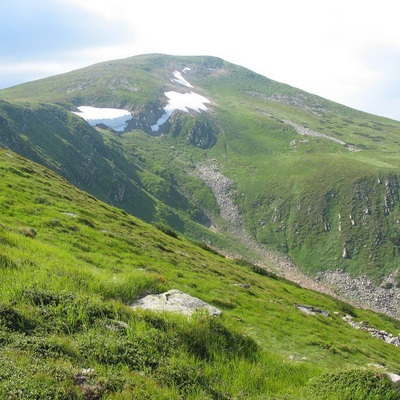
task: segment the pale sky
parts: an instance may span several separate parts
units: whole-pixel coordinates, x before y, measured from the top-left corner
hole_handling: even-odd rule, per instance
[[[2,0],[0,4],[2,19],[0,26],[0,88],[72,70],[99,62],[149,53],[162,53],[176,55],[207,55],[216,56],[250,69],[267,77],[358,109],[400,120],[400,29],[398,0],[337,0],[333,1],[309,0],[200,0],[196,1],[166,0]]]

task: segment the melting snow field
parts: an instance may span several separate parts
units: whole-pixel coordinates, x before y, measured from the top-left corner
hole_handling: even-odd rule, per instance
[[[176,79],[171,79],[171,81],[178,83],[190,88],[194,88],[193,87],[182,75],[179,71],[175,71],[173,74],[175,78]],[[184,68],[186,69],[182,70],[185,74],[186,72],[187,71],[191,69],[189,68]]]
[[[156,124],[151,126],[151,131],[156,132],[159,130],[160,126],[164,124],[175,110],[180,110],[185,112],[189,112],[189,108],[197,112],[200,112],[200,110],[206,111],[207,109],[206,104],[210,103],[210,100],[196,93],[192,92],[184,94],[172,91],[163,93],[169,98],[168,104],[164,108],[164,113],[157,122]]]
[[[87,106],[80,106],[78,112],[73,113],[85,119],[91,126],[95,126],[99,124],[103,124],[117,132],[123,132],[127,126],[127,122],[133,118],[132,114],[128,110],[108,108],[99,108]],[[206,104],[210,103],[209,99],[194,92],[186,93],[181,93],[173,91],[169,91],[164,93],[169,100],[167,104],[164,108],[164,113],[155,124],[150,127],[153,132],[157,132],[159,129],[168,119],[175,110],[180,110],[184,112],[189,112],[189,109],[198,112],[208,110]],[[191,69],[187,67],[180,72],[175,70],[173,74],[174,78],[171,81],[192,89],[194,87],[183,77],[182,73],[185,74]]]
[[[98,108],[87,106],[82,106],[78,108],[80,112],[75,112],[73,113],[85,119],[91,126],[95,126],[99,124],[103,124],[112,129],[119,132],[123,132],[127,125],[127,121],[132,120],[132,115],[129,111],[121,109],[105,108]]]

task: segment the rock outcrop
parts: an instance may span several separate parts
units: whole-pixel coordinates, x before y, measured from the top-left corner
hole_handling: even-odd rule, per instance
[[[152,131],[151,126],[157,123],[157,122],[164,112],[163,109],[164,104],[160,100],[155,100],[151,102],[136,109],[132,110],[132,114],[133,118],[129,121],[128,126],[131,129],[140,129],[149,134],[155,136],[159,136],[162,132],[156,132]]]
[[[214,307],[200,299],[193,297],[178,290],[170,290],[167,292],[154,295],[149,295],[132,304],[132,308],[136,308],[164,312],[175,312],[187,315],[191,315],[198,311],[206,311],[212,316],[218,316],[222,314],[222,311],[215,307]]]
[[[346,315],[343,320],[356,329],[362,330],[370,333],[370,335],[381,340],[385,342],[393,345],[400,348],[400,335],[396,336],[383,330],[379,330],[375,328],[369,326],[368,322],[358,322],[354,321],[350,315]]]
[[[204,149],[208,149],[212,148],[215,144],[217,139],[216,138],[216,133],[212,126],[206,122],[196,121],[193,127],[188,133],[187,139],[188,143],[200,148]]]

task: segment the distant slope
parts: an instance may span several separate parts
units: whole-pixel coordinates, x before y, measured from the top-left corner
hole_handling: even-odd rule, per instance
[[[394,333],[400,329],[399,322],[378,314],[357,309],[334,299],[296,286],[244,261],[227,259],[194,244],[165,227],[155,228],[77,189],[52,172],[8,150],[0,149],[0,267],[2,278],[0,284],[0,398],[32,399],[217,399],[248,398],[333,399],[347,395],[354,399],[399,399],[399,391],[393,387],[386,373],[399,371],[400,348],[372,336],[367,331],[354,328],[341,318],[350,312],[358,322],[367,320],[370,327]],[[149,293],[159,293],[169,289],[178,289],[197,297],[223,310],[223,317],[215,318],[200,314],[190,318],[173,314],[134,310],[130,306],[133,301]],[[305,314],[296,304],[318,308],[325,313]],[[385,365],[378,370],[371,363]]]
[[[366,275],[378,285],[386,276],[391,276],[389,284],[395,289],[399,281],[400,211],[399,201],[400,123],[354,110],[266,78],[246,69],[212,57],[176,57],[164,55],[147,55],[103,63],[65,74],[28,83],[0,91],[3,111],[3,145],[45,164],[85,190],[148,221],[162,221],[190,236],[204,239],[228,251],[245,254],[248,259],[258,255],[235,235],[234,222],[218,202],[210,186],[204,185],[199,172],[204,165],[216,165],[219,173],[232,183],[229,196],[238,208],[245,230],[252,240],[269,250],[287,254],[307,273],[318,277],[322,271],[343,271],[348,277]],[[72,144],[72,155],[67,159],[54,151],[61,146],[40,142],[40,157],[35,156],[39,151],[33,137],[38,130],[48,139],[55,133],[51,128],[55,108],[64,114],[61,130],[72,131],[78,126],[87,134],[78,135],[83,147],[95,141],[100,158],[91,158],[89,168],[84,157],[74,158],[78,148]],[[102,126],[93,129],[67,112],[83,105],[90,106],[123,108],[131,112],[133,117],[124,133],[115,133]],[[22,112],[8,113],[9,106],[48,109],[48,117],[35,117],[24,125]],[[203,110],[187,104],[192,94],[208,99]],[[186,108],[173,105],[170,94],[185,96]],[[90,172],[90,182],[79,180]],[[70,147],[70,138],[64,137],[64,145]]]

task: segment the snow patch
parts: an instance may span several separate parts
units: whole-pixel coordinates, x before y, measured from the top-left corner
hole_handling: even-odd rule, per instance
[[[166,122],[172,113],[176,110],[180,110],[185,112],[189,112],[189,108],[197,112],[204,111],[208,110],[205,104],[211,103],[207,98],[196,93],[195,92],[185,93],[184,94],[172,91],[163,93],[169,98],[168,104],[164,108],[164,113],[159,119],[156,124],[151,126],[151,130],[154,132],[157,132],[161,126]]]
[[[78,107],[79,111],[73,113],[79,116],[86,120],[91,126],[95,126],[99,124],[103,124],[115,131],[122,132],[124,131],[127,125],[127,121],[132,120],[132,114],[128,111],[123,109],[103,108],[99,108],[87,106]]]
[[[190,88],[194,88],[193,87],[182,75],[181,72],[177,71],[174,71],[173,76],[174,74],[175,79],[171,79],[172,82],[175,82]],[[187,69],[186,68],[182,71],[186,73]]]

